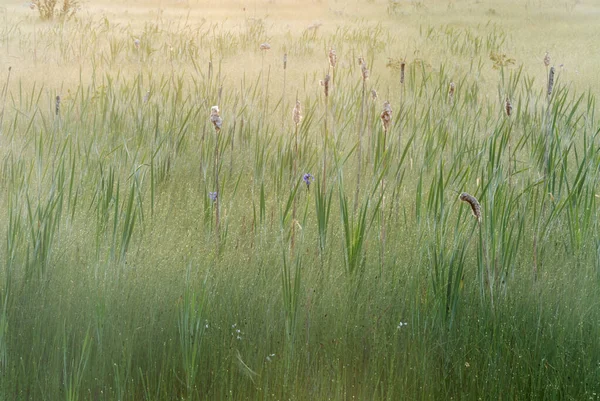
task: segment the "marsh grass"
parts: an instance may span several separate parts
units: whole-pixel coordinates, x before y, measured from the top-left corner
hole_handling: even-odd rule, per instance
[[[462,1],[451,10],[394,7],[394,15],[386,16],[385,6],[374,1],[359,20],[332,15],[339,27],[300,19],[288,28],[277,27],[270,17],[250,16],[232,8],[232,21],[200,20],[191,5],[189,18],[163,14],[128,24],[113,15],[37,25],[23,12],[8,13],[0,30],[3,48],[0,64],[15,63],[0,85],[0,219],[3,223],[0,280],[0,398],[8,400],[396,399],[595,399],[600,392],[600,295],[600,251],[598,217],[600,191],[599,126],[593,78],[582,68],[588,87],[567,69],[556,75],[550,97],[544,67],[522,55],[543,53],[499,21],[479,24],[465,21]],[[336,45],[335,75],[326,97],[320,85],[327,50]],[[457,197],[463,190],[475,195],[481,206],[481,223]],[[283,74],[269,74],[270,62],[285,52],[290,56]],[[382,68],[388,58],[406,54],[398,89],[398,70]],[[359,79],[355,57],[363,54],[370,65],[369,81]],[[27,68],[32,59],[53,60],[44,76]],[[284,120],[294,100],[302,101],[303,119]],[[224,122],[216,130],[207,113],[218,103]],[[398,39],[400,12],[416,17]],[[366,98],[366,81],[381,93],[380,100]],[[506,12],[532,16],[531,11],[512,3]],[[268,38],[273,49],[258,54],[257,44]],[[571,20],[561,9],[550,8],[553,18]],[[395,110],[381,111],[382,98],[389,99]],[[308,186],[301,175],[312,172],[317,178]],[[449,82],[455,83],[449,103]],[[285,12],[278,1],[273,10]]]

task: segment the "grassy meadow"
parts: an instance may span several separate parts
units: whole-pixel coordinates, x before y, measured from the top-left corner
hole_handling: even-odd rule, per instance
[[[86,1],[73,19],[45,21],[25,3],[8,0],[0,8],[0,400],[600,400],[600,119],[598,115],[600,6],[594,0],[304,1],[282,0]],[[481,208],[480,219],[459,196],[463,191],[477,198]]]

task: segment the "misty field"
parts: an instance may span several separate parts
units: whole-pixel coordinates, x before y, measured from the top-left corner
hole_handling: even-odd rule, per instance
[[[42,18],[39,1],[33,6],[12,0],[0,6],[0,400],[600,400],[600,122],[597,99],[600,88],[600,6],[594,0],[314,1],[270,0],[83,2],[73,18]]]

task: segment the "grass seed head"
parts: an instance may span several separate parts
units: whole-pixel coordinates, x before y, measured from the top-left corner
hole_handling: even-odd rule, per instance
[[[454,101],[453,100],[454,95],[455,91],[455,85],[452,81],[449,86],[449,89],[448,94],[450,102]]]
[[[512,109],[513,109],[512,105],[508,97],[506,97],[505,106],[505,111],[507,116],[510,117],[512,113]]]
[[[469,204],[471,208],[473,216],[476,217],[479,223],[481,222],[481,207],[477,199],[471,195],[465,192],[464,192],[460,194],[460,200]]]
[[[296,126],[299,125],[302,119],[302,110],[300,101],[296,100],[296,104],[293,110],[292,117],[294,122]]]
[[[325,79],[320,81],[320,85],[324,87],[324,91],[325,97],[328,97],[329,93],[329,89],[330,75],[328,74],[326,74]]]
[[[554,80],[555,68],[553,67],[551,67],[549,73],[548,80],[548,84],[547,93],[548,97],[550,97],[552,93],[554,84]]]
[[[385,101],[383,105],[383,110],[380,116],[382,123],[383,128],[385,132],[388,132],[390,125],[392,117],[392,109],[390,104],[389,101]]]
[[[265,50],[270,50],[271,48],[270,44],[266,43],[262,43],[261,45],[260,43],[260,50],[267,51]]]
[[[58,116],[60,112],[60,109],[61,99],[59,95],[56,96],[55,105],[55,114]]]
[[[543,61],[545,66],[548,67],[550,64],[551,59],[548,51],[546,51]]]
[[[337,61],[337,57],[335,49],[331,48],[328,55],[329,59],[330,66],[333,68],[335,68]]]
[[[285,70],[287,67],[287,53],[284,53],[283,60],[283,69]]]
[[[218,106],[212,106],[210,116],[210,120],[213,124],[217,133],[219,132],[222,126],[222,120],[219,114],[220,113],[219,108]]]

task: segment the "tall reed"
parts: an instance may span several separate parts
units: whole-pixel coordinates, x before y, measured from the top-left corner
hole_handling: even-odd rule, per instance
[[[382,172],[385,170],[384,166],[387,161],[387,138],[388,132],[391,126],[392,114],[392,109],[389,101],[385,101],[383,105],[383,110],[380,116],[383,133],[381,154],[379,163],[381,164],[379,168]],[[385,255],[386,237],[386,227],[385,210],[386,206],[385,199],[385,192],[386,182],[385,177],[382,176],[380,185],[381,187],[381,204],[380,208],[381,214],[380,248],[381,265],[383,268]]]
[[[219,249],[220,243],[220,199],[219,174],[219,169],[220,165],[219,158],[220,148],[219,150],[220,134],[223,121],[220,115],[220,111],[218,106],[212,106],[210,116],[210,120],[213,125],[215,132],[214,168],[214,178],[215,192],[211,193],[211,200],[215,206],[215,224],[217,245],[217,249]]]
[[[364,59],[360,58],[362,60],[361,67],[362,86],[361,95],[361,104],[359,116],[358,132],[359,134],[358,142],[357,159],[357,180],[354,201],[354,212],[356,212],[358,206],[360,187],[361,178],[362,172],[362,145],[364,126],[364,111],[366,99],[366,82],[369,76],[369,72]]]
[[[510,120],[512,113],[513,107],[508,96],[507,96],[505,100],[504,110],[506,116],[509,120],[508,127],[507,126],[508,134],[508,174],[509,186],[512,182],[512,142],[511,138],[512,130],[512,123]]]
[[[302,119],[302,110],[300,102],[296,97],[296,103],[294,108],[292,112],[292,118],[294,125],[293,153],[292,187],[295,188],[297,183],[299,180],[297,165],[298,161],[298,130],[300,123]],[[293,200],[292,219],[292,227],[291,248],[293,253],[295,242],[295,232],[297,223],[296,212],[297,204],[296,197],[295,195]]]
[[[323,153],[322,180],[321,189],[323,196],[327,191],[326,180],[327,182],[327,147],[329,139],[328,136],[328,126],[329,104],[329,100],[330,86],[331,76],[328,74],[326,74],[325,78],[319,82],[323,88],[325,100],[324,122],[323,141]]]
[[[549,158],[549,154],[551,145],[552,133],[551,108],[552,107],[551,102],[554,85],[555,68],[552,66],[549,71],[548,75],[547,90],[547,99],[546,122],[547,125],[546,130],[545,144],[544,159],[544,176],[546,177],[550,174]]]

